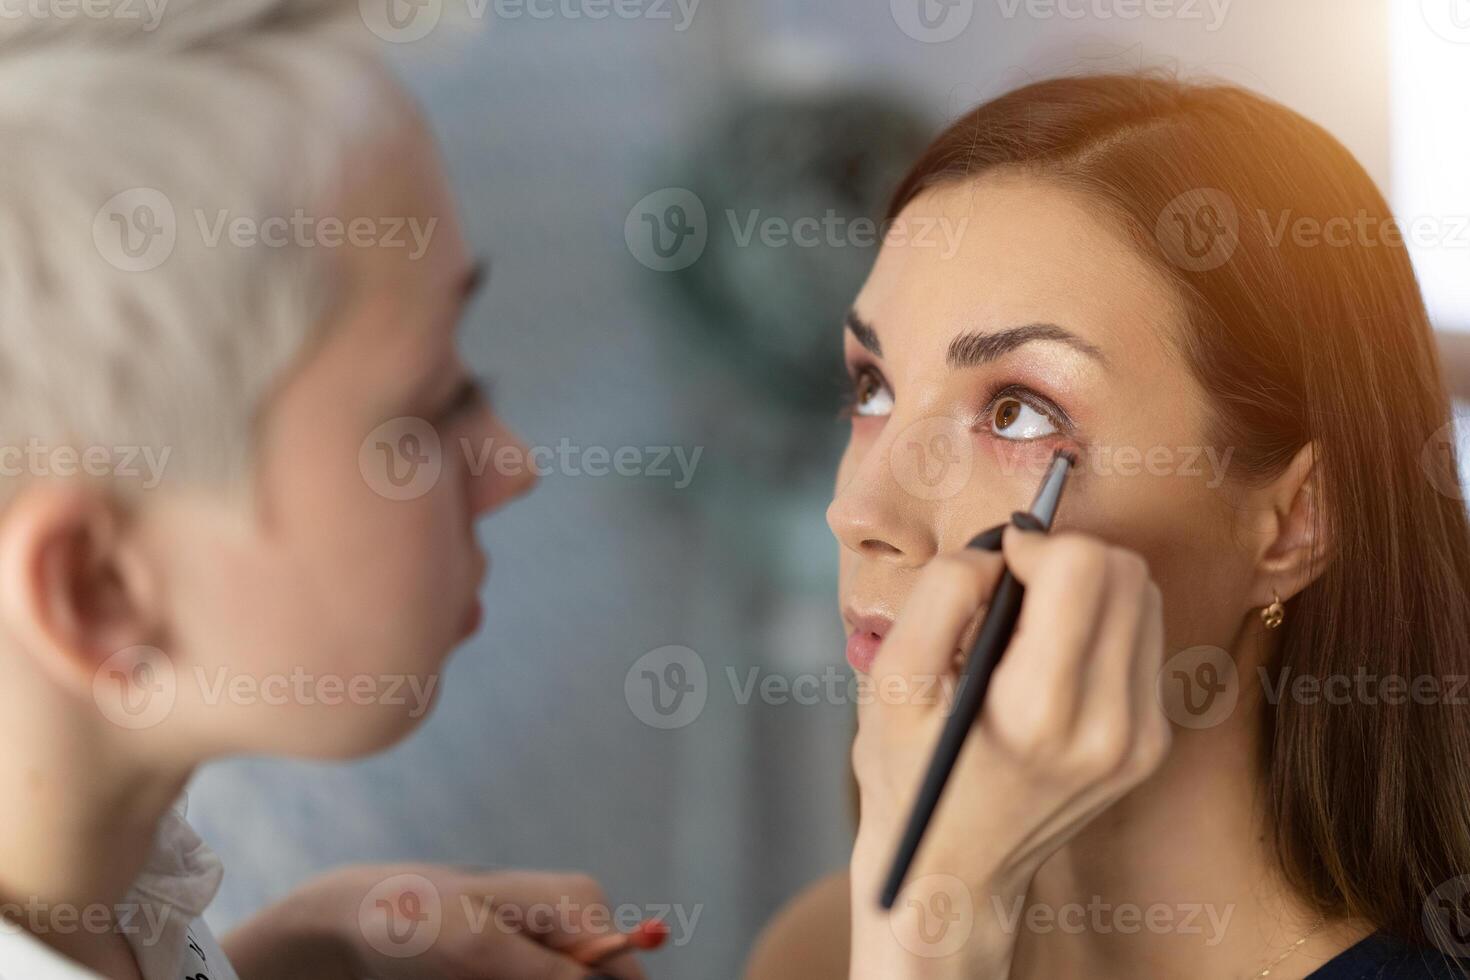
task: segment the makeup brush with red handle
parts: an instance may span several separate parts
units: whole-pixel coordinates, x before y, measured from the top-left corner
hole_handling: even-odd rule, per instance
[[[671,930],[664,922],[657,920],[644,920],[628,933],[614,933],[589,939],[570,948],[567,954],[582,965],[592,967],[613,956],[630,951],[653,951],[662,946],[669,936]]]

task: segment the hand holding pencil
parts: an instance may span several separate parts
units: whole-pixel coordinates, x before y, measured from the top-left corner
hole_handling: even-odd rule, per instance
[[[1002,531],[1000,553],[970,548],[935,558],[925,568],[872,666],[875,690],[933,690],[926,678],[956,679],[953,654],[976,629],[977,614],[990,604],[1007,569],[1025,591],[1014,633],[993,672],[982,712],[967,732],[890,914],[879,905],[880,891],[892,876],[894,859],[950,714],[934,698],[875,698],[863,706],[853,757],[863,814],[851,864],[854,918],[853,976],[904,977],[917,958],[943,959],[921,917],[940,905],[968,910],[970,934],[950,964],[963,975],[988,975],[1009,961],[1010,939],[995,920],[993,897],[1005,903],[1024,891],[1039,865],[1107,805],[1147,777],[1161,762],[1170,740],[1170,727],[1154,692],[1163,649],[1161,596],[1140,556],[1078,532],[1049,535],[1012,525]]]

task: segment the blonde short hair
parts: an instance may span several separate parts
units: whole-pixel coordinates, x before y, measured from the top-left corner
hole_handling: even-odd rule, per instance
[[[50,0],[50,11],[29,0],[25,17],[0,0],[0,140],[6,161],[0,172],[0,446],[151,447],[169,452],[168,477],[245,483],[254,447],[254,422],[271,391],[284,380],[337,299],[331,251],[292,241],[276,247],[221,247],[219,220],[243,216],[253,220],[333,207],[344,164],[399,118],[392,102],[404,102],[357,15],[357,3],[334,0]]]

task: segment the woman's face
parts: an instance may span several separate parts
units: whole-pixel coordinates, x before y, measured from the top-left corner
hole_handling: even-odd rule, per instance
[[[840,544],[840,600],[853,666],[866,670],[923,565],[939,552],[962,548],[973,535],[1028,507],[1051,455],[1064,446],[1078,453],[1055,525],[1092,534],[1142,553],[1164,594],[1167,653],[1204,643],[1228,649],[1246,611],[1252,569],[1236,523],[1229,447],[1206,446],[1210,409],[1176,342],[1187,325],[1171,283],[1138,254],[1103,208],[1081,193],[1039,178],[992,174],[975,181],[946,184],[916,197],[897,220],[847,321],[843,354],[852,383],[851,428],[827,519]]]
[[[360,215],[411,217],[435,230],[422,256],[403,248],[364,246],[343,252],[344,303],[317,350],[310,351],[273,400],[263,421],[255,506],[247,510],[213,495],[160,508],[149,539],[168,578],[170,649],[178,687],[173,711],[202,749],[342,757],[377,749],[407,733],[423,719],[437,694],[440,670],[449,652],[479,626],[479,592],[489,566],[473,534],[476,520],[526,492],[535,481],[522,445],[483,401],[457,350],[456,327],[479,278],[455,220],[455,206],[428,131],[416,117],[398,131],[383,156],[394,166],[372,166],[345,205],[345,220]]]

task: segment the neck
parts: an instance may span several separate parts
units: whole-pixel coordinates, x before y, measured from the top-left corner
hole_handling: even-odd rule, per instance
[[[1230,718],[1215,727],[1195,730],[1177,728],[1169,757],[1156,774],[1093,821],[1045,863],[1034,878],[1024,909],[997,910],[1016,933],[1013,977],[1089,976],[1096,977],[1184,976],[1207,978],[1252,978],[1269,966],[1272,980],[1302,978],[1370,931],[1363,923],[1327,921],[1284,882],[1273,854],[1258,761],[1260,704],[1251,702],[1254,657],[1240,657],[1242,698]]]
[[[108,722],[91,704],[41,677],[25,658],[0,650],[0,662],[7,670],[7,683],[0,690],[0,733],[7,750],[0,754],[0,797],[8,802],[0,811],[0,905],[14,923],[54,949],[94,969],[116,960],[123,936],[95,923],[108,923],[150,855],[159,821],[186,785],[192,767],[181,764],[166,772],[142,765],[131,733]]]

